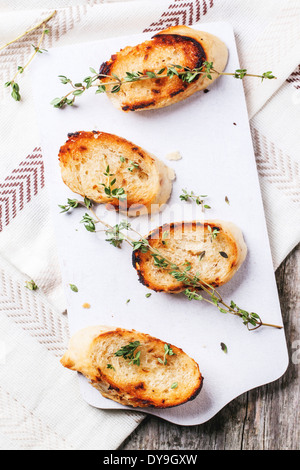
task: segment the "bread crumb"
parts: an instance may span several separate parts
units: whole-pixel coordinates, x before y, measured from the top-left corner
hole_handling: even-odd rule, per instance
[[[176,178],[176,174],[174,170],[175,169],[169,168],[168,169],[168,176],[170,180],[170,181],[174,181]]]
[[[167,154],[165,158],[168,160],[177,161],[181,159],[182,159],[182,157],[179,151],[173,151],[175,152],[171,152]]]
[[[87,309],[91,307],[92,306],[88,303],[84,303],[82,306],[82,307]]]

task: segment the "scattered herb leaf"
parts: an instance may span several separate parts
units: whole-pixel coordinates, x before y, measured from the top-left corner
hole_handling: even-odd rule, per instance
[[[78,292],[78,290],[77,286],[73,284],[69,284],[70,288],[73,292]]]
[[[130,360],[129,364],[134,364],[139,366],[140,364],[140,357],[141,351],[136,352],[136,354],[134,354],[136,350],[140,345],[140,341],[134,341],[136,342],[131,342],[121,348],[116,352],[115,351],[115,356],[119,357],[123,356],[125,360]]]
[[[28,281],[26,281],[25,286],[27,288],[30,290],[37,290],[38,288],[38,287],[34,281],[32,280]]]
[[[182,194],[178,197],[180,197],[180,200],[185,201],[193,200],[195,201],[197,205],[201,205],[203,213],[205,209],[211,209],[211,208],[207,203],[206,205],[204,199],[208,197],[207,195],[201,195],[197,196],[192,190],[190,193],[185,189],[182,189]]]

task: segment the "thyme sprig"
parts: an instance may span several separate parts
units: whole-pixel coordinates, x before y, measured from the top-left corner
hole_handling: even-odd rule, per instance
[[[125,221],[123,221],[119,224],[117,224],[111,228],[106,230],[105,233],[107,237],[106,240],[107,241],[114,246],[120,248],[122,244],[126,237],[125,236],[122,232],[123,229],[127,230],[130,228],[130,224]]]
[[[197,203],[196,204],[201,206],[203,213],[205,210],[206,209],[211,209],[211,207],[207,204],[205,203],[204,199],[208,197],[207,195],[196,195],[193,190],[189,192],[185,189],[182,189],[182,194],[179,196],[181,201],[189,201],[193,200]]]
[[[30,290],[37,290],[38,288],[38,287],[34,280],[29,280],[31,281],[26,281],[25,283],[25,287]]]
[[[124,240],[132,247],[133,251],[140,250],[143,252],[150,252],[153,258],[154,264],[157,268],[166,270],[175,279],[185,285],[184,295],[190,300],[203,301],[217,307],[220,312],[225,314],[229,313],[240,318],[245,326],[250,330],[254,330],[263,326],[271,327],[282,330],[282,326],[262,322],[261,318],[257,313],[247,311],[241,308],[233,301],[228,304],[214,287],[200,278],[199,273],[193,274],[191,271],[191,264],[187,262],[180,266],[172,261],[156,248],[151,246],[148,240],[146,239],[133,228],[129,222],[124,221],[117,225],[111,226],[100,219],[93,210],[91,202],[86,197],[84,201],[78,201],[77,205],[72,208],[82,205],[87,208],[92,212],[93,218],[86,213],[83,219],[85,227],[88,231],[95,231],[95,223],[100,223],[106,227],[105,233],[107,237],[107,241],[114,246],[120,247]],[[123,229],[139,236],[138,240],[131,238],[128,233],[124,234]],[[212,227],[211,236],[217,236],[217,232]],[[200,295],[199,290],[203,291]]]
[[[208,230],[210,234],[210,239],[212,243],[214,239],[218,236],[219,232],[219,228],[217,227],[212,227],[209,225],[207,225]]]
[[[127,197],[124,188],[120,188],[114,187],[116,183],[116,178],[111,179],[110,181],[110,177],[116,176],[112,173],[110,173],[110,168],[108,164],[104,173],[105,176],[107,177],[108,181],[105,185],[105,183],[100,183],[100,185],[104,187],[104,191],[106,195],[113,199],[114,198],[116,198],[122,201],[126,199]]]
[[[225,75],[232,76],[237,79],[242,79],[245,77],[255,77],[260,78],[262,82],[267,79],[276,79],[272,72],[268,71],[261,74],[249,74],[246,69],[237,69],[234,73],[224,72],[220,72],[215,69],[212,62],[205,61],[202,66],[192,69],[188,67],[177,64],[171,64],[162,68],[158,71],[140,71],[126,72],[124,77],[119,77],[115,74],[108,75],[99,73],[98,74],[94,68],[90,67],[91,75],[87,76],[80,83],[75,83],[70,79],[63,75],[58,76],[63,84],[70,84],[72,88],[68,93],[61,97],[53,99],[50,103],[56,108],[63,108],[67,105],[72,106],[77,96],[81,95],[91,87],[96,87],[96,95],[107,92],[114,93],[118,93],[124,84],[141,81],[148,80],[168,78],[172,78],[176,76],[184,82],[191,83],[201,75],[213,81],[213,75]],[[101,81],[104,79],[110,79],[104,83]]]
[[[125,345],[113,354],[118,357],[124,357],[124,359],[129,360],[129,364],[134,364],[138,366],[140,366],[140,357],[141,351],[136,351],[136,349],[140,346],[140,342],[139,341],[136,341],[132,342],[128,343],[130,344]]]
[[[11,97],[16,101],[21,101],[20,87],[16,80],[18,76],[24,73],[25,69],[27,69],[35,57],[38,53],[43,54],[41,53],[47,52],[46,49],[41,48],[45,35],[49,34],[49,30],[47,27],[48,22],[56,15],[57,11],[55,9],[48,17],[13,40],[1,47],[0,46],[0,51],[32,32],[41,27],[42,27],[42,31],[41,36],[37,45],[32,44],[34,51],[26,63],[26,64],[21,66],[19,65],[15,74],[12,79],[6,82],[4,86],[7,88],[11,87]]]

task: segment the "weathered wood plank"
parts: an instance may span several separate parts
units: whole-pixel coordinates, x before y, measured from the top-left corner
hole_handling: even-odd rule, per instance
[[[277,270],[276,277],[289,351],[290,362],[287,372],[279,380],[246,393],[239,397],[229,404],[208,422],[200,426],[188,427],[180,427],[154,417],[147,417],[137,429],[126,441],[121,448],[125,450],[135,449],[162,450],[208,450],[241,450],[300,450],[300,412],[299,408],[300,396],[299,382],[300,362],[300,296],[299,292],[300,270],[300,244],[287,258]]]

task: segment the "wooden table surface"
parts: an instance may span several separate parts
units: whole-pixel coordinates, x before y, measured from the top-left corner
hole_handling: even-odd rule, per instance
[[[208,422],[197,426],[181,427],[148,415],[142,423],[120,448],[124,450],[137,450],[141,449],[152,450],[300,450],[300,392],[299,383],[300,361],[300,296],[299,292],[300,270],[300,245],[297,246],[276,271],[276,278],[281,305],[289,353],[290,363],[286,373],[277,381],[247,392],[230,403]]]

